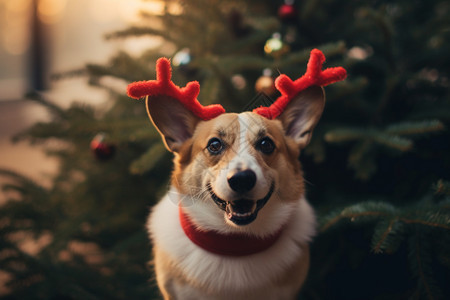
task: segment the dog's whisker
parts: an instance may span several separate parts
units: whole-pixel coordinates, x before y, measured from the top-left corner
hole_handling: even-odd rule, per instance
[[[309,185],[314,187],[315,185],[311,182],[304,178],[303,177],[303,181]]]

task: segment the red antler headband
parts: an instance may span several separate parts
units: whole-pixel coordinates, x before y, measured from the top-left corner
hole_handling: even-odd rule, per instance
[[[206,106],[202,106],[197,99],[200,88],[199,82],[195,81],[190,82],[183,88],[176,86],[171,80],[171,69],[169,60],[166,58],[159,58],[156,64],[156,80],[134,82],[128,85],[127,92],[131,98],[139,99],[145,96],[151,97],[165,95],[176,99],[187,109],[202,120],[210,120],[225,112],[224,108],[218,104]],[[311,86],[324,86],[342,80],[346,78],[346,71],[343,67],[329,68],[322,71],[322,66],[325,60],[324,54],[319,49],[313,49],[310,54],[310,58],[308,63],[306,73],[301,77],[294,81],[282,73],[275,81],[275,86],[280,91],[281,95],[270,107],[260,107],[253,110],[253,112],[269,119],[274,119],[282,113],[290,101],[301,91],[306,89]]]

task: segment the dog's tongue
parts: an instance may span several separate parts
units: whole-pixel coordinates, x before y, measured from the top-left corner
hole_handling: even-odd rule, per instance
[[[233,217],[247,217],[254,213],[256,209],[256,204],[254,201],[248,200],[236,200],[238,201],[231,202],[227,202],[226,209],[227,216],[230,220]]]

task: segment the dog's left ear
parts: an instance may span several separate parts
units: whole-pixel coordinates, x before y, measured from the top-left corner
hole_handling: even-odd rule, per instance
[[[325,94],[323,88],[318,86],[312,86],[301,92],[293,99],[292,99],[283,112],[278,118],[282,123],[287,136],[293,138],[300,148],[304,148],[309,142],[311,138],[313,130],[317,124],[323,112],[325,104]]]

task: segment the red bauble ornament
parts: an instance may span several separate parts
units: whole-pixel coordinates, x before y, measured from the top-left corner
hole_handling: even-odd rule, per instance
[[[110,160],[108,159],[112,158],[115,152],[115,146],[111,144],[105,142],[105,134],[103,133],[98,133],[93,139],[90,144],[90,147],[94,155],[98,160],[103,161]]]
[[[283,4],[278,10],[278,15],[281,20],[286,21],[292,21],[296,19],[298,15],[297,9],[296,9],[294,5],[290,4]]]

